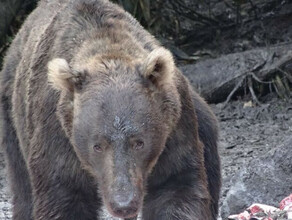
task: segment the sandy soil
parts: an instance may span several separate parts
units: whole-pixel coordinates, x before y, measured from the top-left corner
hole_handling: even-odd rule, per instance
[[[250,102],[246,101],[234,101],[228,104],[223,110],[223,104],[211,105],[220,122],[221,131],[219,152],[220,152],[222,163],[223,184],[222,193],[222,201],[224,198],[226,193],[230,186],[230,179],[241,167],[245,166],[247,162],[263,154],[273,147],[275,147],[284,141],[291,135],[292,127],[292,100],[281,100],[272,95],[268,95],[261,100],[263,104],[262,106],[252,106]],[[4,166],[3,154],[0,150],[0,220],[7,220],[11,219],[11,206]]]

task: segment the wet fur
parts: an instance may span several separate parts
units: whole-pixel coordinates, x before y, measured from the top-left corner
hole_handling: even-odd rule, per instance
[[[1,102],[0,106],[1,128],[1,145],[5,152],[10,183],[13,194],[13,220],[46,219],[98,219],[98,211],[101,207],[101,200],[96,189],[96,184],[90,173],[83,169],[70,142],[72,114],[68,110],[72,109],[72,98],[69,92],[61,94],[52,88],[47,77],[47,66],[50,60],[60,57],[73,64],[76,60],[90,68],[95,69],[95,64],[89,61],[97,54],[104,54],[100,58],[105,66],[110,65],[113,57],[126,61],[131,67],[131,57],[144,60],[154,50],[162,46],[127,13],[107,1],[100,0],[54,1],[39,1],[39,7],[31,14],[14,40],[7,54],[1,75]],[[181,106],[179,121],[169,126],[175,126],[169,136],[164,150],[157,161],[153,161],[153,169],[147,181],[147,192],[144,200],[143,215],[144,220],[206,219],[215,220],[218,212],[218,203],[220,187],[220,164],[217,150],[218,132],[216,119],[206,104],[191,88],[187,79],[175,68],[174,80]],[[60,88],[65,84],[58,81],[53,84]],[[83,70],[81,65],[72,67],[76,70]],[[121,40],[124,48],[119,50]]]

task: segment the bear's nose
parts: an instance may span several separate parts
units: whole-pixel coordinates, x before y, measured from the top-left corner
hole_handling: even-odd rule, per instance
[[[111,207],[115,216],[121,218],[128,218],[136,216],[138,211],[138,202],[134,197],[134,193],[129,193],[128,195],[124,195],[120,194],[114,196],[112,201],[111,203]]]

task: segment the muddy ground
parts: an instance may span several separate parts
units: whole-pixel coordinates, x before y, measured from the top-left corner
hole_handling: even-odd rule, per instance
[[[271,149],[275,148],[281,144],[291,136],[292,126],[292,100],[282,100],[271,94],[262,99],[262,106],[250,106],[249,100],[243,101],[235,101],[228,104],[224,110],[221,109],[222,104],[213,105],[212,107],[220,122],[221,133],[220,138],[220,146],[219,150],[222,162],[223,185],[221,195],[221,203],[224,199],[227,191],[230,187],[230,180],[239,169],[247,165],[249,161],[260,156],[262,156]],[[258,201],[258,203],[264,203],[264,201]],[[279,201],[275,201],[276,205]]]
[[[222,110],[223,104],[211,105],[220,122],[221,131],[220,140],[220,146],[219,150],[222,162],[223,185],[222,192],[222,201],[230,185],[230,179],[240,168],[245,166],[247,162],[263,154],[272,148],[276,147],[284,141],[291,135],[292,127],[292,100],[282,100],[271,94],[261,99],[262,103],[262,106],[252,106],[249,97],[244,100],[231,102]],[[10,200],[4,166],[3,153],[0,151],[0,220],[6,220],[11,219],[11,206],[9,202]]]

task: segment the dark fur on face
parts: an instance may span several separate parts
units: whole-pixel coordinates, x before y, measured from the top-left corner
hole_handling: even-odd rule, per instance
[[[99,190],[105,203],[112,214],[121,217],[134,217],[141,208],[148,175],[151,171],[164,148],[167,138],[180,115],[180,107],[178,98],[178,93],[174,84],[174,64],[171,56],[163,47],[155,50],[146,57],[144,61],[138,60],[128,60],[121,56],[95,56],[90,59],[89,63],[73,64],[73,66],[78,66],[78,70],[71,69],[64,59],[55,59],[49,63],[49,79],[55,88],[59,89],[66,94],[67,98],[71,96],[71,104],[65,110],[63,100],[59,106],[59,116],[62,121],[70,115],[70,123],[62,123],[84,167],[98,180]],[[127,205],[123,210],[122,204]],[[143,145],[141,148],[136,145]]]

